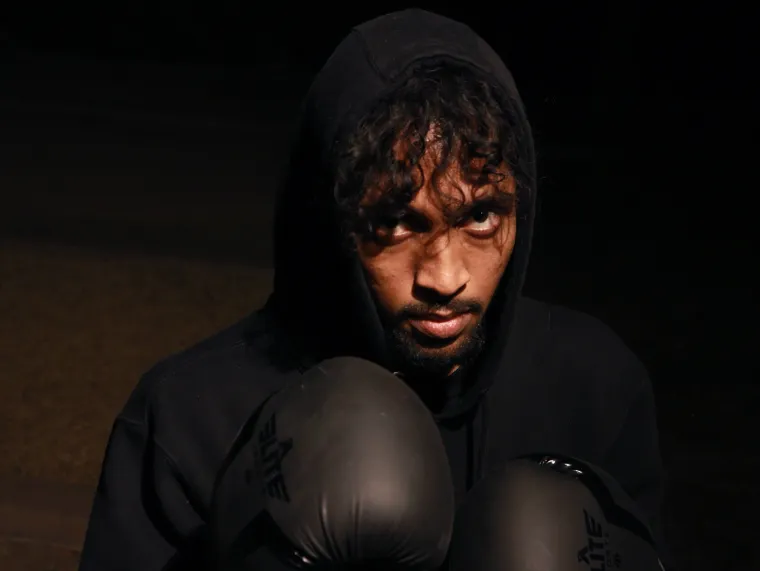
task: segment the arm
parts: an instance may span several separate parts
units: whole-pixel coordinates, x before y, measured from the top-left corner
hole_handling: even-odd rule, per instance
[[[669,570],[671,566],[667,546],[664,541],[661,508],[664,487],[665,475],[660,452],[655,400],[650,380],[645,377],[639,385],[617,436],[605,457],[605,465],[609,467],[610,472],[633,499],[646,519],[658,545],[662,560]]]
[[[80,561],[79,571],[157,571],[163,569],[181,553],[186,550],[185,546],[203,525],[202,519],[193,508],[185,493],[180,474],[171,458],[150,437],[146,426],[140,422],[119,417],[115,422],[108,444]]]

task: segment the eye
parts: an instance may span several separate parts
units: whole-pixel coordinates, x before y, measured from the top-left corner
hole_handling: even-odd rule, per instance
[[[486,208],[480,207],[474,210],[471,214],[471,218],[474,222],[479,223],[484,223],[488,221],[491,214],[494,214]]]
[[[501,225],[502,220],[501,216],[488,207],[479,206],[473,209],[469,214],[468,218],[463,225],[464,229],[471,234],[475,236],[484,238],[489,237],[495,233]]]
[[[407,223],[405,223],[403,216],[386,216],[377,220],[373,227],[373,236],[378,242],[391,243],[399,241],[406,237],[412,231]]]

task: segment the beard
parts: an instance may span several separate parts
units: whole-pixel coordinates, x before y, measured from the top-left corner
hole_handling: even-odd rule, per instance
[[[415,304],[405,307],[393,321],[393,326],[386,328],[386,339],[391,361],[396,369],[410,378],[434,380],[449,377],[454,370],[461,371],[469,366],[481,353],[485,344],[485,330],[482,307],[479,303],[471,301],[457,301],[441,306]],[[439,341],[424,336],[415,331],[402,327],[403,322],[408,318],[442,310],[461,313],[470,312],[479,317],[475,325],[455,340]]]

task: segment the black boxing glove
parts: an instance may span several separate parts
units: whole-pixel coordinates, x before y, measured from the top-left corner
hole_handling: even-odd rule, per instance
[[[447,456],[437,427],[427,407],[403,381],[376,364],[356,358],[335,358],[320,363],[266,402],[244,428],[216,485],[211,516],[212,545],[216,569],[336,568],[343,566],[390,569],[425,570],[438,568],[445,558],[453,527],[455,509],[453,488]]]
[[[537,455],[512,461],[490,475],[474,487],[457,513],[449,557],[449,571],[662,571],[650,531],[644,523],[635,505],[613,478],[600,469],[580,460],[554,455]]]

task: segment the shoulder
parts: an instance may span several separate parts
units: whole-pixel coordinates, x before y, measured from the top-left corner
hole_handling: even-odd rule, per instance
[[[199,501],[198,506],[208,506],[211,500],[215,476],[241,428],[267,398],[288,382],[289,374],[279,353],[282,345],[263,312],[259,311],[181,352],[161,360],[143,375],[118,417],[114,426],[130,426],[132,430],[140,430],[145,453],[159,449],[190,494]]]
[[[648,373],[642,361],[617,333],[603,320],[584,312],[564,306],[546,303],[526,298],[521,301],[521,308],[518,313],[521,328],[526,328],[533,323],[539,323],[534,335],[533,354],[535,360],[545,368],[555,370],[562,379],[575,381],[576,386],[585,384],[603,393],[614,393],[625,400],[631,398],[649,383]]]
[[[262,312],[257,312],[185,350],[160,360],[142,376],[119,416],[134,423],[141,423],[156,441],[170,453],[179,441],[223,441],[270,395],[284,384],[288,372],[277,352],[279,348],[268,321]]]
[[[556,341],[567,347],[570,342],[576,347],[590,350],[600,357],[608,356],[611,361],[627,364],[633,366],[640,363],[634,353],[618,334],[605,322],[599,318],[578,310],[558,305],[549,305],[550,317],[549,328]],[[602,355],[600,348],[605,350]]]

